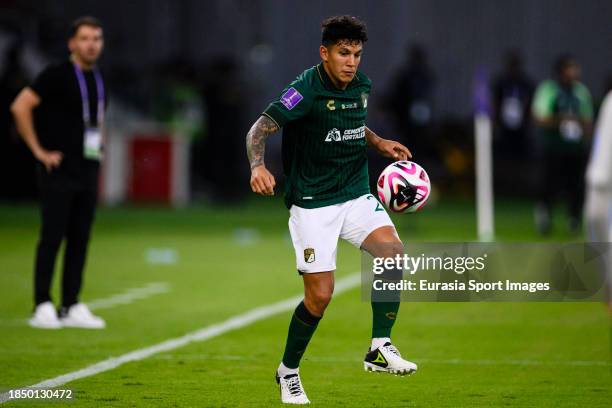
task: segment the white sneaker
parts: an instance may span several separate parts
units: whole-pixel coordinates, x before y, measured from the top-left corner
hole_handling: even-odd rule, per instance
[[[54,306],[52,302],[48,301],[37,305],[32,318],[29,321],[29,325],[32,327],[44,329],[60,329],[62,326]]]
[[[94,329],[102,329],[106,327],[105,321],[101,318],[92,314],[88,307],[82,303],[78,303],[69,307],[65,315],[60,318],[61,326],[68,327]]]
[[[387,342],[383,345],[367,353],[364,360],[364,371],[383,372],[391,373],[397,375],[410,375],[417,371],[417,365],[409,361],[403,359],[396,347],[389,342]]]
[[[281,377],[280,377],[277,371],[276,376],[276,381],[280,388],[281,397],[282,403],[289,404],[309,404],[310,402],[302,386],[299,373],[291,374]]]

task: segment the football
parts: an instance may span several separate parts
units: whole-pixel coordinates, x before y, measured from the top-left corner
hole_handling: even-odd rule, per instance
[[[424,206],[431,192],[431,186],[429,178],[425,170],[419,165],[410,161],[397,161],[386,167],[381,173],[378,179],[377,185],[378,195],[381,202],[391,211],[395,213],[409,213],[416,212]]]

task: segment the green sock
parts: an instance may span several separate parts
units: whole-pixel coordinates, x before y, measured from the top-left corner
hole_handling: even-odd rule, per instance
[[[392,290],[376,291],[372,287],[371,297],[372,317],[373,315],[372,326],[372,338],[391,337],[391,331],[396,319],[400,304],[401,296],[401,291],[397,290]],[[383,281],[390,282],[399,282],[402,276],[403,270],[389,269],[384,272],[380,277]]]
[[[297,368],[309,342],[317,327],[320,317],[313,316],[306,308],[303,301],[296,308],[292,317],[287,338],[286,345],[282,361],[285,366],[289,368]]]
[[[376,302],[374,301],[371,303],[373,315],[372,338],[387,337],[391,337],[391,331],[396,319],[397,313],[399,309],[400,303],[399,301],[395,302]]]

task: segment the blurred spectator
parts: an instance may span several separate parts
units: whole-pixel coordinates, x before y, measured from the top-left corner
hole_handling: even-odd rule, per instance
[[[522,58],[518,51],[513,50],[508,52],[505,58],[505,66],[503,71],[495,80],[493,86],[493,117],[497,134],[496,157],[506,157],[521,161],[527,151],[528,129],[530,122],[529,114],[534,87],[532,81],[524,71]]]
[[[244,139],[242,135],[247,132],[248,126],[245,122],[245,114],[248,110],[248,103],[246,83],[242,79],[238,62],[231,55],[223,55],[214,59],[211,63],[205,79],[203,92],[207,109],[208,127],[207,137],[205,141],[205,173],[213,188],[213,199],[224,203],[235,202],[241,199],[249,190],[235,186],[248,185],[249,167],[243,165]]]
[[[194,139],[202,136],[203,112],[202,102],[197,85],[195,70],[190,62],[181,60],[176,60],[163,67],[157,81],[159,86],[154,97],[154,114],[157,119],[182,136]]]
[[[407,145],[415,155],[423,156],[431,152],[433,144],[431,140],[431,128],[433,116],[433,93],[435,82],[435,76],[429,64],[426,50],[423,46],[416,44],[408,48],[406,63],[398,71],[391,82],[391,87],[387,92],[385,106],[392,115],[397,128],[402,134],[401,142]]]
[[[195,68],[193,64],[187,60],[177,59],[163,66],[159,72],[155,82],[156,86],[153,95],[153,109],[155,118],[163,123],[176,134],[186,138],[190,141],[190,167],[193,193],[199,193],[203,182],[204,152],[203,143],[206,121],[204,104]]]
[[[555,78],[541,83],[537,88],[532,107],[533,114],[538,130],[538,136],[542,149],[542,156],[540,162],[542,164],[540,198],[535,210],[536,227],[541,234],[548,234],[552,228],[551,215],[556,196],[560,193],[565,193],[569,212],[569,230],[576,233],[580,225],[584,192],[584,173],[589,142],[592,129],[593,107],[589,90],[580,81],[580,67],[574,56],[562,55],[556,61],[554,67]]]
[[[34,159],[26,146],[22,142],[14,128],[14,124],[9,108],[14,99],[20,91],[28,83],[20,60],[22,44],[20,40],[15,40],[3,57],[3,63],[0,67],[0,152],[2,156],[0,160],[0,174],[4,175],[1,179],[0,196],[9,199],[35,198],[36,180],[34,168]]]

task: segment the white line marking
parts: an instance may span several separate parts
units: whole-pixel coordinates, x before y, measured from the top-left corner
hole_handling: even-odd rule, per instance
[[[106,298],[97,299],[87,302],[88,307],[92,310],[98,310],[111,308],[120,305],[130,304],[134,301],[144,299],[159,294],[170,292],[170,285],[165,282],[152,282],[142,287],[132,288],[122,293],[110,296]],[[0,326],[20,326],[28,323],[29,317],[27,318],[0,319]]]
[[[129,289],[122,293],[105,298],[94,300],[86,303],[91,310],[98,310],[110,308],[119,305],[129,304],[136,300],[144,299],[152,296],[158,294],[166,293],[170,291],[170,287],[168,283],[164,282],[152,282],[142,287]]]
[[[569,360],[565,361],[561,360],[529,360],[525,359],[511,360],[506,360],[482,359],[478,360],[450,359],[439,359],[415,358],[410,360],[418,364],[447,365],[472,365],[479,366],[500,365],[523,366],[571,366],[575,367],[579,366],[592,367],[612,367],[612,362],[599,360]],[[333,358],[317,357],[311,357],[307,360],[320,362],[341,363],[354,363],[354,360]]]
[[[304,297],[300,295],[276,303],[255,308],[242,314],[232,317],[220,323],[211,325],[187,334],[183,336],[165,341],[149,347],[136,350],[123,355],[105,360],[76,371],[45,380],[33,385],[25,387],[15,387],[22,389],[41,389],[54,388],[76,380],[92,376],[118,367],[129,362],[142,360],[156,354],[182,347],[194,342],[200,342],[249,325],[272,316],[293,309]],[[360,274],[356,273],[336,281],[334,293],[338,295],[359,285],[361,280]],[[9,392],[0,394],[0,404],[9,401]]]
[[[525,359],[521,360],[488,360],[486,359],[476,360],[448,359],[446,360],[426,359],[422,359],[418,362],[434,364],[453,365],[507,365],[530,366],[591,366],[612,367],[612,362],[608,361],[594,360],[569,360],[565,361],[561,360],[557,361],[535,360],[529,360]]]
[[[472,365],[481,366],[495,365],[528,366],[565,366],[606,367],[612,367],[612,361],[596,360],[569,360],[565,361],[561,360],[557,361],[553,360],[493,360],[479,359],[481,360],[416,358],[411,360],[418,364],[445,365]],[[166,360],[203,361],[209,360],[230,361],[256,361],[257,357],[252,357],[240,355],[209,355],[205,354],[191,355],[166,355],[155,356],[155,359]],[[314,362],[339,364],[337,363],[355,364],[355,358],[322,357],[313,356],[305,358],[309,361]]]

